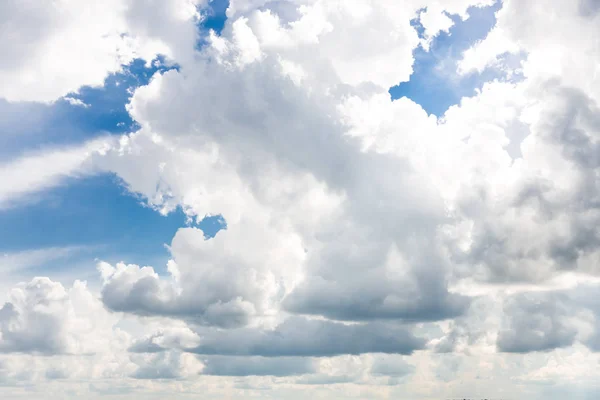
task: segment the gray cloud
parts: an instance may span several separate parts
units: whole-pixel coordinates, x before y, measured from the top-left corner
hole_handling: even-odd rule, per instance
[[[393,377],[402,377],[410,374],[415,371],[415,367],[407,363],[403,360],[399,358],[390,356],[377,356],[374,361],[370,371],[372,375],[377,375]]]
[[[136,379],[165,380],[179,379],[183,377],[182,371],[183,367],[181,357],[181,353],[177,351],[171,351],[155,354],[149,359],[142,358],[142,356],[134,357],[134,361],[138,364],[138,368],[131,376]]]
[[[217,326],[228,328],[246,325],[251,315],[256,311],[253,304],[241,298],[260,298],[255,289],[244,284],[243,272],[233,277],[217,270],[213,273],[208,266],[210,280],[188,279],[184,281],[185,289],[180,293],[178,283],[173,279],[163,279],[152,271],[134,266],[123,266],[123,269],[106,278],[102,290],[102,300],[106,307],[113,311],[126,312],[143,316],[164,316],[183,319],[193,324]],[[178,232],[173,245],[177,246],[177,237],[193,235],[201,244],[204,240],[203,232],[189,228],[186,232]],[[191,256],[195,255],[192,250]]]
[[[440,252],[440,243],[435,240],[435,218],[422,216],[419,212],[401,211],[387,215],[378,215],[377,209],[363,214],[357,210],[355,224],[349,223],[351,216],[323,234],[323,244],[310,254],[308,269],[310,273],[283,301],[284,309],[298,314],[319,315],[335,320],[360,321],[394,319],[408,321],[432,321],[453,318],[463,314],[468,310],[470,302],[468,297],[448,292],[447,279],[450,268],[448,261]],[[370,210],[370,202],[364,202],[364,207]],[[381,221],[379,225],[373,226],[374,221]],[[396,214],[404,217],[394,220]],[[369,226],[361,218],[370,221]],[[382,187],[393,187],[382,183]],[[397,198],[391,195],[390,200]],[[352,205],[359,207],[361,203]]]
[[[315,367],[314,363],[310,358],[296,357],[283,357],[277,358],[255,357],[215,356],[206,357],[201,359],[205,365],[203,372],[204,375],[229,376],[275,376],[279,377],[309,374],[315,372]]]
[[[295,381],[296,384],[305,385],[326,385],[341,384],[348,383],[356,381],[356,377],[348,375],[334,375],[316,374],[314,375],[305,376],[300,378]]]
[[[519,177],[504,189],[501,198],[493,194],[495,190],[486,180],[472,190],[464,193],[459,201],[461,214],[473,223],[469,250],[453,249],[453,259],[460,264],[459,274],[490,282],[541,282],[562,271],[578,270],[585,273],[600,274],[598,267],[585,261],[587,257],[600,249],[600,234],[596,228],[600,221],[600,185],[595,172],[600,165],[600,110],[591,97],[578,90],[562,86],[560,81],[549,81],[543,87],[538,97],[544,97],[539,118],[529,125],[530,135],[526,140],[530,149],[523,160],[536,166],[539,161],[533,159],[532,154],[550,153],[561,171],[569,174],[570,184],[566,186],[550,175],[519,173]]]
[[[581,285],[570,292],[570,299],[575,309],[585,309],[590,311],[594,317],[594,321],[593,331],[589,337],[587,337],[584,343],[589,349],[595,352],[600,352],[600,296],[598,296],[600,287],[597,285],[588,284],[584,285]]]
[[[600,0],[579,0],[579,13],[585,16],[593,17],[598,14],[599,11],[600,13]]]
[[[133,353],[157,353],[165,351],[165,349],[183,349],[195,346],[198,342],[198,338],[190,329],[184,328],[166,328],[137,340],[130,346],[129,351]]]
[[[165,351],[166,349],[160,345],[152,341],[152,337],[136,341],[133,345],[129,347],[128,351],[135,353],[159,353]]]
[[[362,321],[382,319],[401,319],[407,321],[431,321],[449,319],[463,314],[469,306],[469,299],[463,296],[449,293],[443,288],[439,287],[436,281],[437,277],[432,276],[429,282],[423,280],[419,286],[409,283],[387,282],[376,276],[373,280],[366,279],[351,282],[327,281],[316,278],[304,283],[284,301],[284,305],[288,311],[303,314],[322,315],[336,320],[355,321]]]
[[[573,345],[578,331],[568,320],[572,310],[568,303],[568,298],[562,293],[555,292],[545,293],[534,292],[515,295],[506,300],[504,307],[503,325],[498,335],[497,346],[499,351],[514,353],[524,353],[538,351],[550,351],[556,348],[567,347]]]
[[[53,380],[58,380],[65,379],[69,377],[69,373],[62,368],[61,368],[53,367],[55,368],[50,368],[46,370],[45,375],[46,379]]]
[[[57,24],[57,17],[59,14],[56,9],[49,4],[42,4],[35,6],[15,0],[5,0],[0,5],[0,31],[4,37],[9,37],[13,40],[0,40],[0,49],[5,56],[0,62],[0,71],[21,66],[27,60],[38,50],[43,47],[43,43],[39,38],[46,36]]]
[[[272,331],[265,331],[246,328],[226,331],[214,331],[209,334],[201,335],[202,339],[201,346],[187,350],[198,354],[215,355],[245,355],[269,357],[321,357],[345,354],[380,353],[410,354],[414,351],[424,347],[424,340],[416,337],[407,329],[393,324],[375,323],[347,325],[323,320],[310,320],[299,317],[288,319]]]

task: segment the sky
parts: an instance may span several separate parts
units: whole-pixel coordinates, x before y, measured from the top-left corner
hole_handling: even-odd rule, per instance
[[[229,399],[236,398],[396,399],[427,400],[454,398],[590,400],[600,397],[600,232],[600,48],[600,3],[595,0],[528,2],[513,0],[176,0],[36,1],[8,0],[0,3],[0,246],[0,397],[4,399]]]

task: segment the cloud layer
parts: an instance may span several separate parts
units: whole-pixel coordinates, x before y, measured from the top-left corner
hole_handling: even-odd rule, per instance
[[[410,79],[415,61],[412,54],[420,45],[426,50],[474,7],[488,7],[495,2],[480,0],[427,1],[328,0],[230,1],[224,30],[200,33],[206,2],[114,0],[100,8],[88,2],[9,2],[0,8],[8,23],[1,25],[0,48],[9,57],[0,62],[1,96],[10,101],[53,101],[85,85],[100,85],[105,77],[137,57],[151,62],[159,53],[178,68],[157,72],[148,84],[134,89],[126,109],[141,128],[119,138],[105,138],[70,148],[35,153],[0,165],[0,177],[9,183],[0,190],[0,209],[18,204],[33,194],[81,175],[115,173],[129,190],[162,215],[181,209],[189,220],[168,243],[169,263],[151,266],[99,261],[97,288],[78,281],[71,285],[38,277],[9,291],[0,310],[0,386],[61,380],[72,393],[160,396],[164,390],[182,398],[202,389],[206,398],[264,394],[276,398],[296,398],[308,386],[323,398],[523,397],[544,398],[543,384],[558,378],[571,398],[586,398],[597,389],[595,369],[600,347],[600,233],[600,75],[597,68],[600,13],[594,1],[501,2],[493,29],[455,61],[457,81],[478,74],[482,87],[437,118],[408,98],[390,99],[389,88]],[[222,215],[228,226],[209,239],[196,224],[206,216]],[[77,382],[94,382],[94,389],[79,387]],[[482,81],[491,72],[499,79]]]

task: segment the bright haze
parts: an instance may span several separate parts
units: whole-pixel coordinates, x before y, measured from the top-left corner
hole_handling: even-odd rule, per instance
[[[0,399],[21,399],[411,399],[593,400],[600,396],[600,0],[0,0]]]

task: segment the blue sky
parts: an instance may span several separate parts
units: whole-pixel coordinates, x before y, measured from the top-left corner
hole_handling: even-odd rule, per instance
[[[82,87],[78,92],[66,96],[78,100],[89,106],[72,105],[66,100],[61,99],[51,104],[46,104],[35,102],[9,102],[0,98],[0,161],[39,148],[80,143],[87,139],[105,134],[123,134],[137,129],[135,122],[131,119],[125,107],[130,95],[128,91],[132,88],[147,84],[150,78],[156,71],[167,69],[158,62],[147,68],[143,60],[135,60],[120,73],[109,76],[102,87]]]
[[[13,253],[42,248],[84,246],[75,256],[70,256],[71,264],[91,263],[96,258],[112,262],[122,261],[153,266],[162,272],[169,255],[165,245],[169,243],[178,228],[186,225],[186,217],[180,209],[165,217],[144,205],[142,200],[128,193],[119,180],[113,176],[103,175],[69,181],[59,187],[38,194],[26,204],[0,211],[0,253]],[[96,136],[107,134],[117,135],[136,130],[137,126],[125,109],[132,88],[146,84],[156,71],[168,69],[159,61],[148,67],[139,59],[124,68],[124,72],[108,76],[103,87],[84,87],[69,96],[89,106],[74,105],[63,99],[51,104],[31,103],[9,103],[0,99],[0,161],[35,149],[79,143]],[[460,81],[448,80],[439,67],[455,68],[454,64],[462,52],[477,40],[482,39],[495,23],[494,13],[498,6],[470,10],[471,17],[464,22],[454,15],[455,26],[447,34],[443,33],[433,41],[430,51],[416,49],[414,71],[410,81],[389,89],[393,98],[408,97],[422,105],[427,112],[440,116],[450,106],[457,103],[463,95],[471,95],[482,80],[482,76],[472,75]],[[220,32],[226,20],[225,11],[229,1],[214,0],[200,27],[202,33],[212,29]],[[214,236],[223,226],[218,217],[208,218],[199,225],[209,237]],[[48,264],[37,266],[43,269],[53,264],[52,259]],[[36,115],[33,120],[26,119],[27,115]]]
[[[462,97],[474,95],[476,88],[480,88],[483,83],[494,78],[496,73],[491,70],[484,71],[483,76],[479,74],[471,74],[460,79],[456,74],[456,63],[461,57],[462,53],[479,40],[484,39],[495,23],[495,13],[501,6],[500,1],[493,6],[480,8],[474,7],[469,8],[470,18],[463,21],[459,16],[453,15],[448,16],[454,21],[454,26],[447,32],[442,32],[435,38],[427,52],[421,46],[414,51],[415,61],[410,81],[401,84],[390,89],[391,98],[407,97],[419,104],[429,113],[440,117],[451,106],[458,103]],[[421,35],[423,30],[418,20],[414,20],[413,24]]]
[[[212,0],[210,4],[210,8],[203,12],[204,18],[200,25],[200,29],[204,32],[212,29],[218,33],[221,32],[227,19],[226,15],[226,11],[229,5],[229,0]]]

